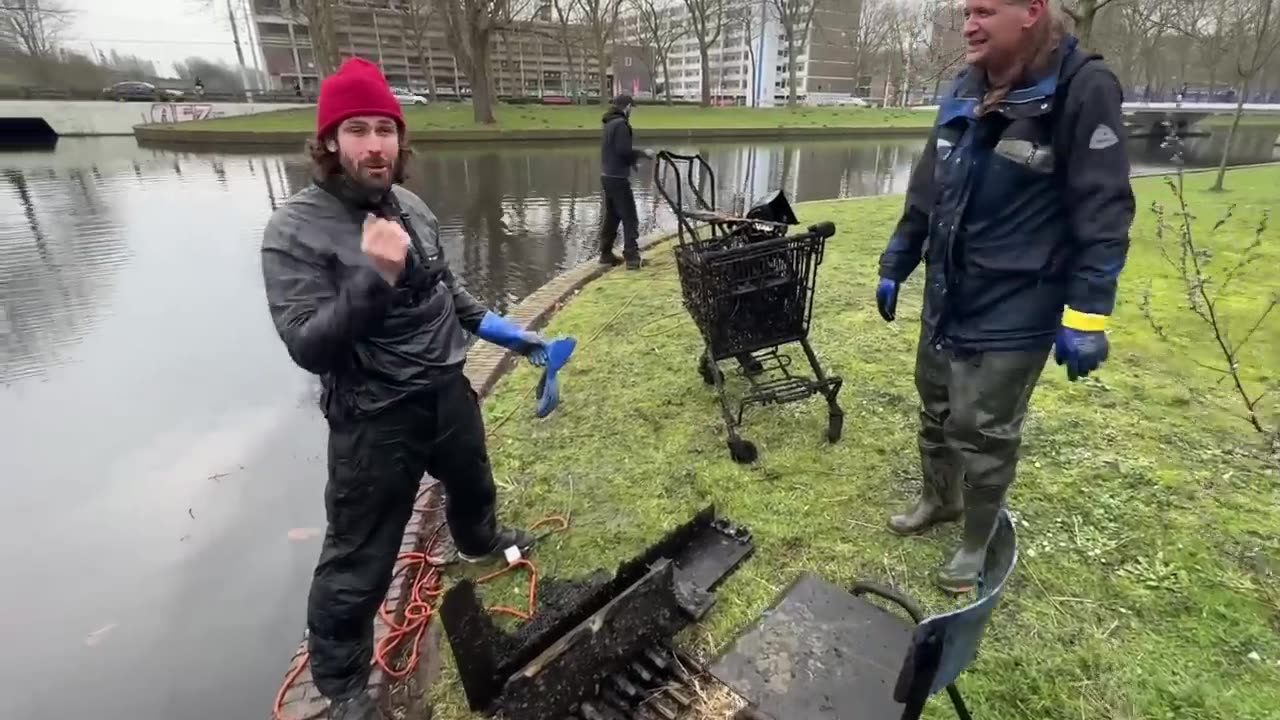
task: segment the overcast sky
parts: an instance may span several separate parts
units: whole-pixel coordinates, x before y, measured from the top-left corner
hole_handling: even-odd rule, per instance
[[[61,36],[62,43],[70,49],[88,53],[94,48],[106,52],[114,49],[123,54],[132,54],[155,61],[157,71],[162,75],[172,75],[173,63],[194,55],[236,64],[236,54],[225,0],[213,0],[214,9],[202,9],[200,0],[57,0],[64,6],[75,11],[75,19]],[[244,0],[231,0],[240,22],[246,65],[254,67],[244,12],[250,4]]]

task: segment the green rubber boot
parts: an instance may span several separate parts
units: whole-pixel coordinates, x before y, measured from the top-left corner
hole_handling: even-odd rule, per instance
[[[888,522],[888,529],[897,535],[908,536],[921,534],[937,524],[958,520],[963,513],[962,484],[958,477],[958,465],[948,458],[932,457],[922,452],[922,465],[924,472],[920,499],[909,509],[902,513],[891,516]]]
[[[961,544],[952,557],[936,574],[935,583],[944,591],[955,594],[965,594],[975,589],[984,566],[987,546],[995,527],[996,519],[1001,507],[1000,499],[993,502],[988,498],[974,499],[971,492],[966,499],[964,515],[965,521]]]

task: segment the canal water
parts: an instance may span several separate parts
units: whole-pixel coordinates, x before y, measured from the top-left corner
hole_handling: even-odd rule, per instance
[[[306,591],[323,524],[324,426],[315,404],[316,383],[290,363],[269,322],[262,291],[258,252],[262,227],[273,209],[307,183],[307,169],[296,152],[178,152],[144,149],[127,139],[63,139],[52,152],[0,154],[0,563],[3,570],[0,717],[30,720],[79,717],[204,720],[264,717],[303,628]],[[595,227],[600,215],[595,144],[580,146],[419,150],[408,186],[424,197],[440,218],[448,259],[472,292],[501,310],[560,272],[593,256]],[[717,171],[722,206],[780,187],[799,201],[902,192],[922,142],[914,141],[683,146],[706,154]],[[635,184],[643,233],[673,222],[653,188],[650,165],[644,163]],[[1246,130],[1239,162],[1271,160],[1277,131]],[[1191,164],[1211,163],[1222,138],[1193,138],[1186,153]],[[1136,170],[1162,167],[1168,151],[1135,140]]]

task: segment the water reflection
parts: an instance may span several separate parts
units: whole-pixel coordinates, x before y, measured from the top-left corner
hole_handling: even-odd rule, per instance
[[[130,251],[108,205],[102,198],[96,170],[77,167],[60,172],[49,167],[29,170],[10,168],[0,169],[0,322],[0,383],[40,373],[64,348],[92,330],[106,310],[104,301],[114,285],[117,269],[129,259]]]

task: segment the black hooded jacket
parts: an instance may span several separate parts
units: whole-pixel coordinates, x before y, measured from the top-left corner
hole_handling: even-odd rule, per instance
[[[631,170],[638,158],[638,154],[633,147],[632,131],[627,115],[616,107],[610,107],[603,116],[602,121],[604,126],[602,135],[601,154],[601,176],[629,178]]]
[[[460,371],[466,355],[470,333],[476,332],[487,309],[459,285],[447,264],[438,237],[438,220],[418,196],[398,186],[379,198],[364,197],[342,179],[336,177],[300,190],[273,214],[264,231],[261,258],[267,300],[272,320],[291,357],[299,366],[322,377],[321,407],[331,421],[349,420],[376,412],[407,395],[432,384],[443,374]],[[402,222],[412,241],[404,272],[395,288],[384,281],[361,249],[363,220],[368,213]]]

